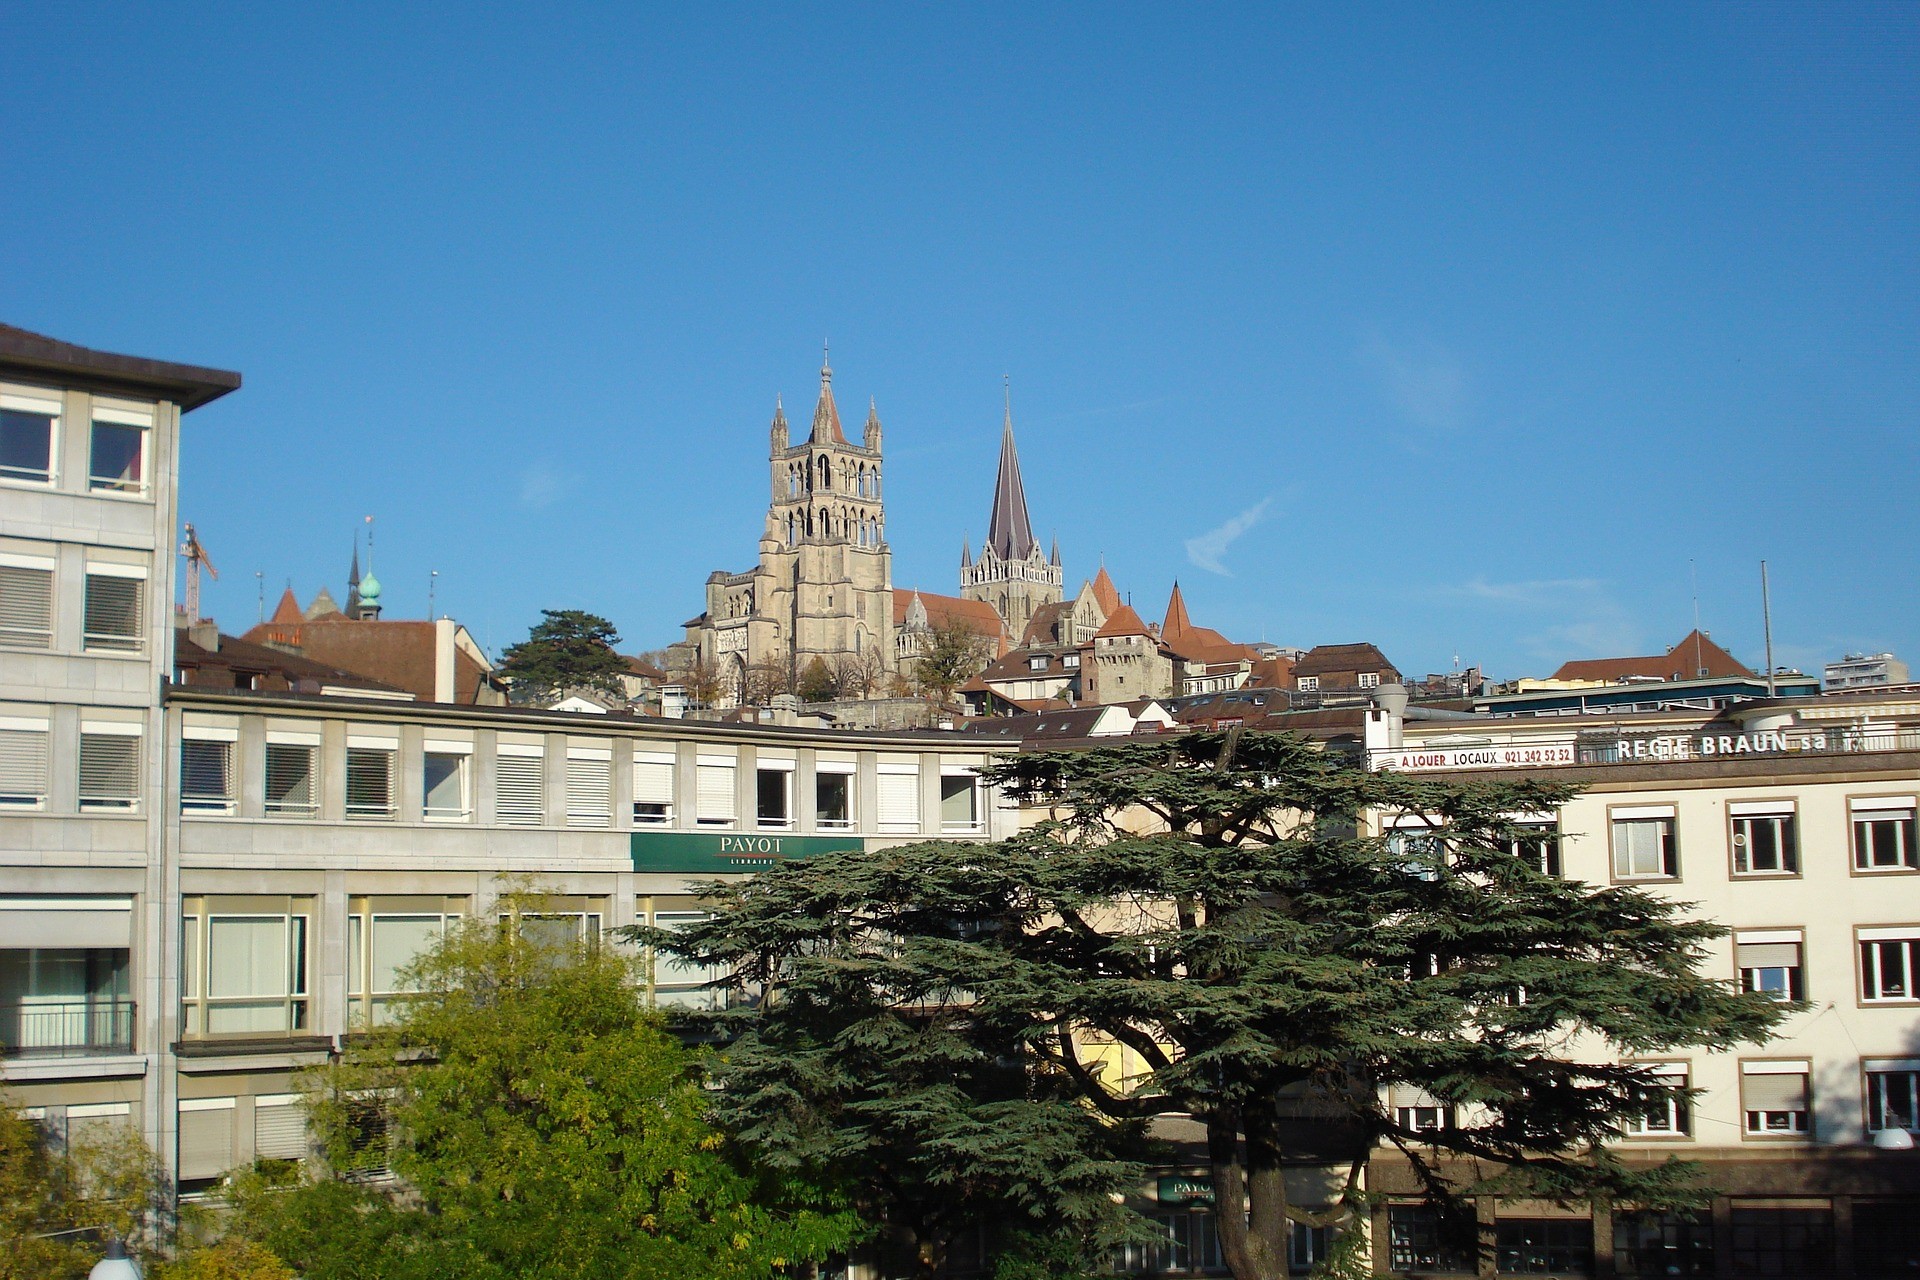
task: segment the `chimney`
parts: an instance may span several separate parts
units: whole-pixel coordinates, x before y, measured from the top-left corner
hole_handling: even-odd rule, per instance
[[[220,639],[216,623],[208,618],[191,622],[186,629],[190,641],[197,646],[209,652],[218,652],[220,645]]]

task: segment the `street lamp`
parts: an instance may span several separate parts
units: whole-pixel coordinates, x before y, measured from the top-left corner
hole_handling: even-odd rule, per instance
[[[137,1262],[129,1257],[122,1241],[116,1236],[109,1236],[102,1260],[94,1265],[89,1274],[89,1280],[142,1280],[142,1272]]]

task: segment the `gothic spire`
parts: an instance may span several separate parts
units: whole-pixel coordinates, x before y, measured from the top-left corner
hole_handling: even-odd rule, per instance
[[[809,443],[847,444],[831,388],[832,371],[823,346],[823,363],[821,371],[821,389],[813,419]]]
[[[361,574],[358,557],[358,533],[356,529],[350,570],[347,583],[348,588],[345,612],[350,617],[358,617],[360,606],[360,592]]]
[[[970,539],[963,539],[963,549],[961,561],[961,567],[964,569],[970,567],[972,562],[970,543]]]
[[[1176,641],[1192,628],[1190,620],[1177,579],[1174,583],[1161,631],[1162,639],[1171,642]]]
[[[1036,543],[1032,532],[1012,428],[1009,393],[990,520],[986,543],[1003,561],[1024,559],[1034,550]]]
[[[776,394],[776,409],[772,422],[772,426],[784,428],[788,425],[784,414],[783,401],[782,397]]]

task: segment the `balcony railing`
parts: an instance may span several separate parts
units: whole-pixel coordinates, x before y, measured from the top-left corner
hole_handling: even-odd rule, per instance
[[[0,1057],[61,1057],[132,1053],[135,1004],[132,1000],[83,1000],[82,1001],[0,1005]]]

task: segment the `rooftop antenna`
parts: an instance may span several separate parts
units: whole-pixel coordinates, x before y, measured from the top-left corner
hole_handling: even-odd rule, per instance
[[[1699,566],[1689,557],[1685,570],[1693,581],[1693,679],[1699,679]],[[366,558],[373,558],[370,550]]]
[[[257,622],[264,623],[264,571],[255,571],[254,575],[256,579],[258,599],[257,604]]]
[[[1771,639],[1770,596],[1767,560],[1763,559],[1761,563],[1761,579],[1763,603],[1763,629],[1765,641],[1765,652],[1767,695],[1770,699],[1776,696],[1776,681],[1774,660]]]
[[[435,620],[435,599],[437,580],[440,572],[434,568],[430,573],[428,620]]]

